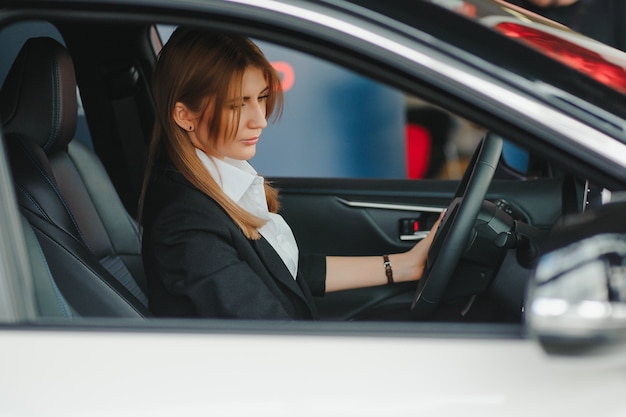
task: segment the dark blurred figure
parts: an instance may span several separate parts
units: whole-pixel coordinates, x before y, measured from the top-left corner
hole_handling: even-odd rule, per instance
[[[626,0],[506,0],[511,3],[525,8],[536,13],[565,25],[589,37],[626,52],[626,28],[622,27],[626,24]]]

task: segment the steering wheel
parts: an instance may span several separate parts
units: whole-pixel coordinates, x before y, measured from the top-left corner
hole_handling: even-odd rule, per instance
[[[456,191],[454,199],[448,207],[437,229],[427,256],[426,266],[423,275],[418,283],[416,294],[411,307],[411,316],[415,319],[424,318],[431,314],[441,302],[454,272],[467,246],[473,226],[481,208],[501,155],[503,144],[502,138],[489,132],[483,139],[473,156]]]

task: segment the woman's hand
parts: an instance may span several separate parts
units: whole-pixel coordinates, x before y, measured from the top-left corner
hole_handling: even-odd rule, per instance
[[[326,258],[327,263],[326,276],[326,292],[330,292],[379,285],[383,285],[387,283],[386,273],[382,256],[346,257],[334,257],[330,256]],[[429,250],[436,231],[443,216],[443,212],[426,237],[420,241],[410,250],[404,253],[388,254],[394,282],[414,281],[420,279],[424,271]]]
[[[426,264],[428,253],[438,227],[445,212],[443,210],[438,219],[435,223],[426,237],[420,241],[410,250],[404,253],[394,254],[389,256],[394,276],[394,282],[399,282],[417,280],[422,277]]]

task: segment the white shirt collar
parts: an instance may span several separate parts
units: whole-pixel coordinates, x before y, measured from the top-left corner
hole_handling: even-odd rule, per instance
[[[247,161],[237,160],[229,158],[219,159],[208,155],[201,150],[196,148],[196,153],[214,179],[216,180],[226,195],[234,201],[239,202],[247,190],[257,177],[257,172]]]

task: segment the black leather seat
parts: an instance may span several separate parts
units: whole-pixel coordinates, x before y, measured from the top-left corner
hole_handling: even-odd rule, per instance
[[[136,223],[123,206],[102,164],[93,152],[73,138],[77,122],[77,100],[74,68],[69,52],[58,42],[50,38],[33,38],[26,42],[15,61],[0,92],[0,113],[20,209],[37,236],[55,286],[75,313],[81,316],[114,317],[138,317],[149,316],[141,255],[140,235]]]

